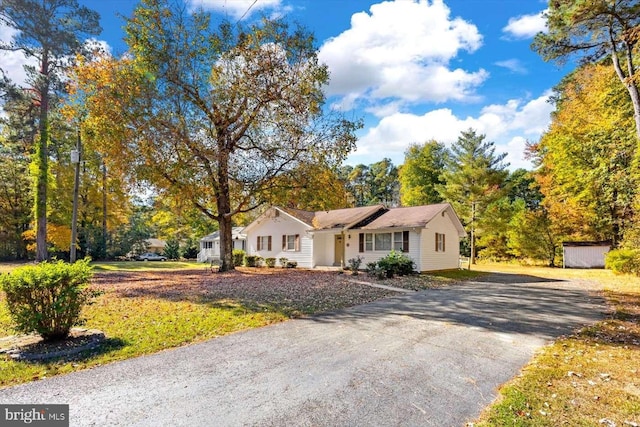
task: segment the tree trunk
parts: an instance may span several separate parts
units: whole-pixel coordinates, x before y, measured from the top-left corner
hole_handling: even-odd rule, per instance
[[[45,47],[43,53],[40,74],[40,78],[44,80],[39,83],[40,106],[39,127],[40,139],[35,152],[37,165],[36,182],[35,217],[36,223],[36,261],[39,262],[48,260],[47,239],[47,195],[48,173],[48,130],[49,76],[48,51]]]
[[[611,55],[614,68],[619,79],[626,88],[627,89],[631,99],[634,111],[634,115],[636,135],[639,141],[640,139],[640,93],[637,85],[634,79],[636,76],[636,72],[633,61],[633,47],[628,45],[625,51],[625,59],[627,67],[626,74],[622,68],[616,47],[615,41],[612,34],[610,32],[610,38],[613,55]]]
[[[224,142],[218,144],[219,148],[218,163],[218,186],[219,190],[217,196],[218,217],[220,238],[220,256],[221,264],[219,270],[221,272],[234,270],[233,258],[232,223],[229,183],[229,174],[228,170],[229,152],[226,148]]]
[[[107,247],[107,173],[106,164],[103,158],[102,160],[102,237],[101,235],[102,242],[102,246],[103,256],[106,260],[108,254]]]

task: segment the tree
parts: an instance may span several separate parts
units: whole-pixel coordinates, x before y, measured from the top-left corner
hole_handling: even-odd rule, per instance
[[[433,140],[420,145],[414,143],[406,150],[404,163],[399,170],[400,192],[400,198],[402,206],[418,206],[436,203],[440,203],[442,200],[436,188],[444,183],[441,176],[446,163],[447,151],[444,145]]]
[[[396,207],[399,203],[399,194],[398,169],[389,158],[385,158],[378,162],[371,164],[368,169],[368,186],[370,190],[370,197],[367,204],[383,204]]]
[[[633,130],[633,110],[623,88],[619,85],[612,70],[604,64],[586,64],[566,77],[556,89],[556,111],[549,129],[532,148],[537,158],[538,167],[536,178],[544,195],[543,204],[556,229],[562,229],[565,236],[576,239],[612,240],[615,245],[619,243],[625,231],[633,222],[634,210],[633,201],[638,193],[638,178],[633,158],[637,156],[638,144]]]
[[[638,88],[637,55],[634,51],[638,45],[640,33],[640,3],[636,0],[555,0],[550,2],[546,16],[548,32],[537,34],[532,46],[545,60],[554,60],[562,62],[572,55],[583,54],[582,63],[592,63],[609,57],[619,80],[626,89],[633,104],[636,136],[640,141],[640,93]]]
[[[93,127],[103,141],[102,149],[133,170],[138,179],[145,180],[173,197],[188,200],[210,218],[219,223],[221,238],[221,271],[233,269],[231,230],[233,217],[257,208],[268,201],[272,185],[284,176],[294,175],[300,165],[313,164],[338,165],[355,146],[355,131],[360,125],[323,110],[324,96],[322,88],[328,80],[327,67],[318,63],[312,35],[300,27],[292,28],[281,19],[267,19],[247,25],[224,22],[216,29],[212,27],[209,14],[199,10],[191,13],[166,0],[143,0],[126,24],[126,40],[130,48],[130,57],[114,60],[109,58],[85,64],[85,69],[80,71],[79,90],[86,94],[88,116],[86,124]]]
[[[463,132],[451,149],[446,168],[443,174],[444,184],[437,187],[441,197],[452,205],[460,217],[470,236],[471,264],[475,263],[476,251],[476,229],[478,221],[482,218],[488,206],[505,195],[504,183],[508,173],[506,165],[502,163],[507,153],[496,155],[494,142],[485,141],[485,135],[477,135],[473,128]]]
[[[513,204],[514,208],[514,213],[507,229],[508,245],[509,249],[513,255],[519,258],[528,258],[546,261],[549,266],[554,266],[555,262],[556,254],[563,237],[562,233],[554,226],[545,208],[540,208],[533,210],[527,209],[524,199],[519,199]]]
[[[0,49],[16,51],[22,51],[27,58],[34,58],[38,63],[38,68],[27,67],[30,88],[33,93],[33,101],[38,107],[38,142],[35,147],[34,162],[36,169],[35,219],[37,224],[36,241],[36,261],[42,261],[48,259],[47,244],[47,193],[48,177],[49,109],[51,92],[59,87],[61,73],[70,55],[80,50],[82,45],[80,39],[81,35],[98,35],[101,31],[98,14],[83,6],[79,6],[77,0],[3,0],[0,4],[0,23],[18,30],[18,34],[13,42],[1,45]]]

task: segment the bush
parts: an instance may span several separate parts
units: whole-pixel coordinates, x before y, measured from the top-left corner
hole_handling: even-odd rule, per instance
[[[286,268],[296,268],[297,266],[297,261],[287,261],[285,265],[286,265]]]
[[[266,266],[270,268],[274,268],[276,263],[276,259],[274,258],[267,258],[263,261],[265,261]]]
[[[245,251],[240,249],[234,249],[232,253],[232,255],[233,263],[234,267],[242,266],[244,262],[244,259],[246,255]]]
[[[358,272],[364,258],[360,256],[357,256],[357,257],[349,259],[348,262],[348,267],[350,271],[351,271],[353,275],[358,275]]]
[[[640,276],[640,250],[630,249],[616,249],[608,252],[605,258],[605,267],[612,270],[615,274],[632,274]]]
[[[284,268],[286,267],[288,260],[288,258],[284,257],[282,257],[278,259],[280,266]]]
[[[5,292],[9,312],[18,332],[27,333],[35,332],[42,336],[47,342],[66,338],[72,326],[81,326],[84,322],[79,316],[84,305],[91,304],[93,299],[101,293],[87,287],[92,274],[88,259],[71,264],[60,261],[50,263],[46,262],[36,265],[21,267],[9,274],[0,276],[0,286]]]
[[[372,274],[380,278],[390,278],[396,275],[401,276],[412,274],[414,272],[415,266],[413,260],[403,253],[392,250],[388,255],[381,259],[376,263],[367,263],[367,271]]]
[[[255,255],[245,255],[244,258],[244,266],[249,267],[256,267],[258,262],[259,256]]]
[[[184,248],[182,253],[182,257],[186,259],[196,259],[198,255],[199,250],[197,242],[192,239],[188,239],[188,240]]]

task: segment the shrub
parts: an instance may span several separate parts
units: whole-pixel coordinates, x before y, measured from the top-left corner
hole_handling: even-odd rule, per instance
[[[196,259],[198,255],[199,249],[197,243],[197,242],[192,239],[188,239],[188,240],[184,248],[182,253],[182,257],[186,259]]]
[[[244,265],[247,267],[256,267],[257,265],[259,256],[255,255],[245,255],[244,258]]]
[[[277,259],[269,257],[271,258],[265,258],[265,260],[264,260],[267,267],[272,268],[274,268],[276,263],[276,260]]]
[[[233,264],[235,267],[242,266],[244,262],[244,259],[246,254],[244,250],[238,249],[234,249],[232,253]]]
[[[640,276],[640,250],[630,249],[616,249],[608,252],[605,258],[605,267],[612,270],[615,274],[632,274]]]
[[[396,275],[401,276],[412,274],[414,272],[415,266],[413,260],[403,253],[392,250],[388,255],[381,259],[376,263],[367,263],[367,271],[372,274],[380,278],[390,278]]]
[[[354,275],[358,275],[358,272],[364,258],[360,256],[357,256],[357,257],[349,259],[348,262],[349,269],[352,273]]]
[[[285,265],[286,265],[286,268],[296,268],[297,266],[297,261],[287,261]]]
[[[88,284],[92,274],[88,259],[71,264],[60,261],[54,262],[44,262],[40,264],[18,268],[9,274],[0,276],[0,286],[5,292],[9,313],[16,326],[16,330],[23,333],[30,333],[35,332],[42,336],[46,342],[65,338],[73,326],[81,326],[85,321],[79,317],[83,306],[91,304],[93,299],[98,296],[100,292],[90,289]]]
[[[280,266],[284,268],[285,267],[286,267],[288,260],[288,258],[284,257],[282,257],[278,259]]]

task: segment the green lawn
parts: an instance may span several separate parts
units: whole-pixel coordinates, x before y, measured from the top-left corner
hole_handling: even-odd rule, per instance
[[[209,267],[209,264],[190,261],[100,261],[91,263],[95,271],[142,271],[165,270],[175,270],[199,268],[205,269]]]
[[[589,280],[601,283],[612,312],[607,319],[567,337],[562,337],[552,344],[542,349],[520,375],[502,387],[497,402],[487,409],[475,426],[640,426],[640,278],[629,276],[617,276],[607,270],[554,269],[550,268],[492,264],[475,266],[476,270],[501,272],[549,278]]]

